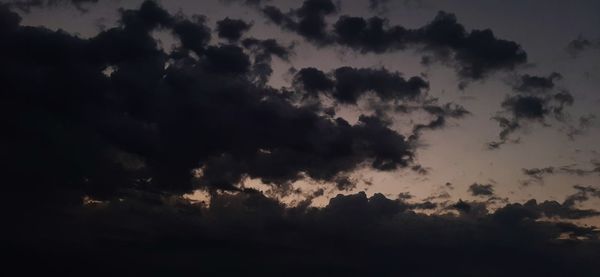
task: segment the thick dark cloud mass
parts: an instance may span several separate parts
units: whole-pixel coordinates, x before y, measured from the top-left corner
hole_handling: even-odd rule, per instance
[[[244,32],[248,31],[252,25],[242,20],[226,18],[217,22],[217,29],[219,37],[224,38],[232,42],[234,42],[240,39]]]
[[[208,207],[188,204],[177,198],[145,194],[112,203],[89,204],[67,220],[52,216],[39,221],[23,220],[24,230],[3,248],[14,253],[6,258],[9,266],[19,267],[20,272],[70,273],[91,271],[91,275],[118,274],[180,275],[191,274],[234,276],[242,274],[257,276],[280,276],[284,271],[287,276],[398,276],[594,276],[600,272],[597,266],[599,241],[597,232],[590,228],[543,220],[544,217],[582,216],[586,214],[554,202],[537,203],[534,199],[524,204],[509,204],[492,213],[486,209],[485,204],[459,201],[456,206],[460,214],[427,215],[416,213],[405,200],[392,200],[378,193],[369,198],[363,193],[334,197],[325,208],[287,207],[252,190],[237,194],[215,194]],[[37,239],[42,233],[45,239]]]
[[[329,31],[324,16],[335,12],[335,6],[329,1],[314,1],[310,0],[304,2],[302,7],[287,14],[273,6],[263,7],[263,12],[271,21],[285,29],[295,32],[320,46],[338,44],[364,53],[368,52],[379,53],[402,50],[409,48],[417,49],[429,54],[424,60],[428,63],[435,60],[454,66],[461,77],[467,80],[473,80],[482,79],[494,71],[503,70],[512,70],[517,66],[527,62],[527,56],[518,43],[496,38],[490,29],[466,31],[464,26],[458,23],[456,17],[451,13],[439,12],[432,22],[418,29],[408,29],[401,26],[389,26],[387,20],[379,17],[365,18],[342,15],[333,25],[333,30]]]
[[[337,175],[367,164],[377,170],[392,170],[410,165],[413,154],[412,145],[378,118],[362,116],[358,124],[352,125],[340,118],[332,119],[315,114],[312,109],[296,107],[286,100],[283,92],[252,82],[257,64],[268,65],[271,54],[286,59],[290,52],[273,40],[244,40],[244,46],[255,52],[255,62],[241,47],[234,45],[208,45],[210,31],[199,18],[194,20],[172,16],[153,2],[144,2],[140,10],[122,10],[121,25],[89,39],[82,39],[59,31],[55,32],[41,28],[19,26],[19,17],[2,6],[2,49],[3,119],[12,119],[4,125],[9,136],[3,138],[4,167],[11,191],[22,193],[67,190],[96,196],[109,196],[125,188],[135,187],[172,192],[185,192],[199,186],[232,189],[246,176],[260,178],[266,183],[281,184],[306,177],[333,182]],[[150,33],[154,29],[171,30],[181,41],[181,47],[171,54],[160,51]],[[395,75],[391,81],[408,86],[412,85]],[[187,55],[192,50],[198,58]]]
[[[300,69],[294,76],[294,85],[303,89],[308,93],[316,96],[320,92],[326,93],[330,93],[333,89],[335,85],[335,81],[330,79],[326,74],[318,69],[312,67]]]

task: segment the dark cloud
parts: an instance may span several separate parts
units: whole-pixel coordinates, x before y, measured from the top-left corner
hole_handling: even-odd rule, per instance
[[[428,123],[422,124],[416,124],[413,128],[413,134],[410,139],[418,139],[422,130],[428,129],[433,130],[442,128],[446,126],[447,118],[462,118],[466,116],[472,114],[462,106],[452,103],[447,103],[443,105],[438,105],[434,103],[438,100],[434,101],[435,102],[426,103],[422,107],[422,109],[434,117]]]
[[[210,30],[204,23],[204,19],[201,17],[197,17],[193,20],[184,19],[180,21],[173,25],[173,29],[172,32],[179,37],[184,52],[187,51],[192,51],[199,55],[201,55],[210,40],[211,36]]]
[[[269,39],[261,40],[253,38],[247,38],[242,41],[242,45],[247,49],[251,51],[254,55],[253,73],[256,83],[266,84],[273,71],[271,65],[273,55],[285,61],[289,61],[290,56],[294,55],[293,49],[295,45],[284,46],[274,39]]]
[[[421,95],[422,91],[429,88],[428,82],[419,77],[412,77],[408,79],[404,79],[398,72],[390,72],[384,68],[378,69],[353,68],[349,67],[342,67],[337,69],[333,72],[336,82],[335,91],[332,95],[341,102],[346,103],[355,103],[362,94],[369,91],[373,91],[380,99],[384,100],[413,99]]]
[[[282,271],[291,276],[304,276],[320,272],[330,276],[361,276],[373,274],[380,276],[406,275],[423,276],[480,276],[562,276],[572,274],[578,276],[594,276],[599,270],[596,265],[599,244],[597,230],[568,223],[542,220],[545,215],[560,216],[560,204],[553,202],[538,203],[533,200],[523,204],[509,204],[492,213],[483,204],[461,201],[455,205],[462,212],[458,215],[445,214],[431,215],[416,213],[402,200],[389,199],[379,193],[367,198],[365,193],[335,196],[325,208],[288,207],[255,191],[249,190],[236,194],[213,194],[209,206],[193,205],[174,197],[146,194],[132,196],[122,201],[88,204],[68,219],[54,216],[38,221],[22,220],[23,232],[11,234],[11,240],[4,243],[4,250],[12,254],[6,259],[9,268],[15,265],[23,274],[83,272],[93,267],[95,274],[125,273],[154,275],[171,274],[232,275],[247,274],[265,276],[280,275]],[[40,239],[41,229],[45,235]]]
[[[512,112],[514,118],[521,119],[527,119],[531,120],[536,119],[540,120],[544,118],[546,114],[550,112],[546,107],[546,100],[542,98],[533,96],[517,96],[513,97],[506,98],[502,103],[502,107],[508,111]]]
[[[510,141],[510,135],[522,127],[522,121],[537,121],[544,122],[546,115],[550,113],[550,112],[547,106],[548,99],[536,96],[526,96],[516,95],[507,97],[502,103],[502,106],[509,115],[498,115],[491,118],[498,122],[499,126],[502,130],[499,135],[499,141],[495,141],[488,143],[488,149],[492,150],[500,148],[504,144]],[[515,140],[511,142],[519,142],[519,138]]]
[[[341,67],[334,70],[328,75],[315,68],[304,68],[297,72],[294,78],[295,85],[313,95],[318,92],[322,92],[328,94],[341,103],[356,104],[360,97],[367,93],[372,92],[379,98],[384,101],[416,99],[425,91],[429,88],[429,83],[420,77],[412,77],[408,79],[403,78],[399,72],[391,72],[384,68],[377,69],[344,67]]]
[[[549,126],[547,122],[549,118],[553,118],[567,126],[567,136],[572,137],[579,129],[573,126],[569,119],[568,113],[565,112],[565,108],[574,104],[575,100],[573,96],[567,89],[557,89],[554,81],[562,78],[560,74],[554,72],[545,77],[534,76],[526,74],[519,77],[517,82],[512,86],[516,93],[507,96],[501,104],[504,111],[491,118],[496,121],[502,129],[499,135],[500,141],[491,142],[487,145],[489,149],[497,149],[502,145],[510,141],[509,136],[528,123],[537,122],[545,126]],[[518,142],[519,138],[512,141]],[[580,127],[581,131],[586,127]]]
[[[581,176],[600,175],[600,162],[592,161],[590,168],[581,168],[576,165],[572,165],[562,166],[556,167],[552,166],[540,168],[523,168],[522,170],[523,174],[532,179],[531,181],[542,183],[545,176],[550,175],[563,174]],[[532,182],[526,181],[526,185]]]
[[[560,171],[569,174],[581,176],[591,175],[596,174],[600,175],[600,163],[596,161],[592,161],[592,168],[590,169],[582,169],[571,165],[567,166],[560,167]]]
[[[474,196],[493,196],[494,192],[493,185],[489,184],[483,184],[473,183],[475,184],[470,185],[468,191]]]
[[[600,40],[594,40],[580,36],[579,37],[573,40],[567,45],[566,50],[571,56],[571,57],[575,58],[580,55],[580,53],[584,52],[591,49],[600,49]]]
[[[525,219],[524,218],[537,219],[544,217],[560,219],[578,219],[599,216],[600,212],[593,210],[585,210],[574,208],[567,198],[562,205],[555,201],[546,201],[539,203],[534,200],[530,200],[523,204],[510,204],[496,211],[495,215],[499,217],[504,221],[508,221],[512,222]],[[509,218],[511,217],[517,217],[515,218]]]
[[[291,18],[290,18],[288,14],[284,14],[280,9],[274,6],[266,6],[261,10],[265,17],[270,20],[274,23],[281,26],[282,27],[289,30],[295,30],[297,27],[297,23]]]
[[[368,52],[381,53],[394,50],[402,49],[406,47],[406,37],[409,31],[400,26],[395,26],[387,29],[387,20],[382,18],[376,17],[365,19],[361,17],[341,16],[334,24],[334,33],[336,34],[338,43],[364,53]]]
[[[357,187],[355,186],[357,185],[355,181],[346,176],[341,176],[337,178],[336,177],[335,182],[336,188],[341,191],[349,191]]]
[[[576,204],[587,201],[591,198],[589,197],[596,198],[600,198],[600,189],[590,186],[575,185],[573,187],[577,192],[574,194],[568,196],[565,200],[563,204],[564,205],[570,207],[574,207]]]
[[[337,8],[331,0],[305,0],[300,8],[291,10],[289,13],[284,13],[276,7],[272,6],[267,6],[262,9],[264,15],[274,23],[281,26],[285,29],[295,32],[312,42],[322,45],[329,43],[330,39],[327,28],[325,16],[333,14],[337,11]]]
[[[293,85],[304,90],[311,95],[317,96],[319,92],[325,93],[329,93],[334,89],[335,81],[331,79],[323,72],[318,69],[312,67],[300,69],[294,76]]]
[[[231,43],[237,41],[240,39],[244,32],[248,31],[253,25],[242,20],[226,18],[217,22],[217,31],[220,38],[228,39]]]
[[[378,17],[367,18],[355,17],[343,15],[334,23],[332,32],[327,33],[327,26],[324,16],[335,12],[335,6],[329,1],[309,1],[304,2],[302,7],[287,14],[272,6],[263,8],[263,12],[271,21],[285,29],[296,32],[310,41],[322,46],[336,43],[364,53],[368,52],[379,53],[402,50],[409,47],[433,54],[426,59],[430,61],[434,60],[454,66],[461,77],[467,81],[481,79],[493,72],[501,70],[511,70],[527,61],[527,56],[518,43],[496,38],[490,29],[466,31],[464,26],[458,23],[456,17],[452,14],[444,12],[439,12],[432,22],[420,28],[410,29],[400,26],[389,26],[386,19]]]
[[[456,104],[450,103],[446,104],[442,106],[436,105],[426,105],[422,108],[431,114],[440,116],[443,115],[451,117],[458,118],[463,117],[470,114],[471,113],[462,106]]]
[[[418,164],[411,167],[411,169],[416,173],[421,175],[425,175],[429,174],[429,169],[424,167],[421,165]]]
[[[224,45],[220,46],[210,46],[205,49],[206,61],[206,67],[208,70],[217,74],[244,74],[248,73],[251,65],[249,57],[244,53],[242,48],[232,45]]]
[[[545,174],[552,174],[556,171],[554,167],[545,167],[543,168],[532,168],[528,169],[524,168],[522,169],[523,173],[524,174],[530,177],[539,180],[541,180]]]
[[[331,0],[306,0],[298,10],[296,10],[296,14],[299,20],[297,26],[297,30],[299,34],[313,41],[323,41],[327,40],[326,27],[325,16],[336,12],[336,7]]]
[[[294,54],[293,49],[293,45],[288,46],[284,46],[280,44],[277,40],[273,39],[269,39],[261,40],[253,38],[247,38],[242,41],[242,45],[246,48],[253,49],[258,51],[266,55],[273,55],[278,57],[283,60],[287,60]]]
[[[514,89],[521,92],[535,92],[542,93],[548,90],[554,89],[555,85],[554,81],[562,79],[562,75],[556,72],[552,72],[551,74],[546,77],[534,76],[527,74],[521,75],[517,83],[513,87]]]
[[[435,118],[427,123],[423,124],[416,124],[413,129],[413,133],[415,134],[415,139],[419,135],[422,130],[427,129],[436,129],[444,127],[446,123],[446,120],[444,116],[436,116]]]
[[[399,194],[398,193],[398,198],[399,200],[403,200],[403,201],[412,199],[414,196],[409,192],[403,192]]]
[[[3,138],[4,168],[11,192],[44,194],[64,190],[73,191],[74,196],[85,194],[96,197],[108,197],[130,187],[177,193],[189,192],[196,187],[203,187],[237,190],[237,184],[245,177],[258,178],[272,185],[284,184],[307,177],[332,182],[340,174],[368,165],[377,170],[392,170],[409,166],[413,156],[413,146],[401,135],[390,129],[386,123],[375,117],[361,116],[359,122],[353,125],[340,118],[333,119],[318,115],[311,108],[297,107],[286,99],[285,92],[274,89],[254,80],[257,64],[268,65],[270,54],[286,58],[290,53],[273,40],[245,40],[245,46],[256,53],[254,62],[243,48],[235,45],[208,45],[210,34],[201,17],[172,16],[154,2],[146,1],[138,10],[122,10],[120,26],[103,31],[87,40],[58,31],[51,31],[43,28],[18,26],[19,17],[3,6],[2,14],[1,53],[3,64],[0,80],[4,87],[2,95],[2,117],[11,120],[4,125],[9,136]],[[157,29],[171,31],[181,42],[181,47],[169,54],[160,50],[150,33]]]
[[[514,42],[496,38],[492,31],[488,29],[482,30],[474,30],[467,32],[463,26],[457,22],[456,17],[452,14],[440,12],[432,22],[420,29],[414,31],[415,35],[415,42],[424,44],[425,49],[432,50],[436,58],[443,61],[449,58],[454,58],[458,72],[461,77],[469,79],[479,79],[483,78],[491,72],[499,70],[511,70],[527,61],[527,54],[521,49],[520,45]]]

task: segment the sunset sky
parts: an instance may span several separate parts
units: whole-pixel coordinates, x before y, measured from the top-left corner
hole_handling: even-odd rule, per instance
[[[198,273],[210,276],[269,275],[318,276],[565,276],[600,276],[595,261],[600,255],[600,180],[600,1],[557,1],[312,0],[298,1],[252,0],[161,1],[89,0],[0,0],[1,119],[6,131],[2,141],[6,220],[11,223],[4,237],[17,265],[29,261],[41,265],[40,270],[70,274],[90,267],[100,274],[145,272],[156,276]],[[440,265],[435,268],[428,267],[426,260]]]

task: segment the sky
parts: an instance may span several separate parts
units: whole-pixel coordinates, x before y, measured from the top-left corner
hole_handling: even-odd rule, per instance
[[[597,107],[600,103],[600,3],[596,1],[500,1],[364,0],[350,1],[186,0],[158,1],[86,0],[18,0],[0,2],[0,34],[2,121],[7,134],[2,140],[6,220],[12,224],[5,237],[17,265],[27,261],[42,265],[37,269],[64,273],[93,267],[99,273],[143,271],[153,275],[197,273],[239,276],[243,271],[268,276],[286,272],[300,276],[438,276],[443,273],[450,276],[598,276],[593,261],[598,258],[600,215],[600,116]],[[505,268],[499,261],[505,260],[514,266]],[[427,262],[441,265],[430,269]]]

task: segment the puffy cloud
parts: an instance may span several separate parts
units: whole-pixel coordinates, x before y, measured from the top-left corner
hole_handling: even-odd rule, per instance
[[[303,68],[295,74],[294,80],[294,84],[313,95],[318,91],[328,94],[341,103],[356,104],[360,97],[367,93],[372,92],[379,98],[384,101],[417,99],[423,92],[429,88],[429,83],[420,77],[412,77],[408,79],[403,78],[399,72],[391,72],[384,68],[378,69],[345,67],[341,67],[332,71],[330,76],[319,70],[314,68]]]
[[[416,76],[408,78],[404,78],[401,73],[390,71],[384,68],[363,68],[341,67],[327,73],[315,68],[309,67],[300,69],[294,74],[293,85],[297,90],[304,92],[303,97],[318,98],[319,95],[324,95],[332,98],[338,103],[342,104],[357,105],[358,101],[369,94],[374,96],[382,103],[375,104],[373,108],[378,116],[385,117],[385,113],[389,110],[386,103],[393,103],[393,110],[405,114],[418,110],[422,110],[433,117],[429,122],[414,124],[413,133],[409,139],[414,140],[418,139],[421,131],[425,129],[437,129],[445,126],[447,118],[461,118],[471,113],[463,107],[452,103],[440,105],[436,100],[427,96],[429,84],[424,78]],[[412,105],[404,105],[410,103]]]
[[[244,33],[250,29],[252,25],[242,20],[226,18],[217,22],[217,30],[219,37],[226,39],[232,42],[238,41]]]
[[[533,96],[516,96],[505,99],[502,103],[502,107],[511,112],[515,118],[522,119],[543,119],[545,115],[549,113],[549,111],[545,106],[545,99]]]
[[[355,103],[362,94],[369,91],[373,91],[381,100],[409,99],[413,99],[421,95],[422,91],[429,88],[428,82],[419,77],[412,77],[408,79],[404,79],[398,72],[390,72],[385,69],[359,69],[348,67],[342,67],[335,70],[333,74],[336,80],[335,93],[332,95],[341,102],[351,103]]]
[[[489,184],[483,184],[473,183],[475,184],[470,185],[468,191],[474,196],[493,196],[494,192],[493,185]]]
[[[527,55],[517,43],[497,38],[490,29],[466,31],[465,27],[457,22],[456,16],[442,11],[428,24],[418,29],[408,29],[402,26],[389,26],[387,20],[379,17],[366,18],[343,15],[333,24],[333,30],[329,32],[325,18],[336,10],[334,5],[329,1],[315,1],[309,0],[304,2],[302,7],[287,14],[275,7],[270,6],[263,8],[263,12],[271,21],[285,29],[295,32],[320,46],[333,45],[342,45],[361,52],[381,53],[402,50],[409,48],[417,49],[432,54],[424,59],[430,62],[434,60],[454,66],[460,77],[466,81],[481,79],[493,72],[501,70],[512,70],[516,67],[527,62]]]
[[[293,84],[297,87],[303,89],[308,93],[314,96],[317,96],[319,92],[329,93],[334,89],[335,81],[330,79],[325,73],[313,67],[309,67],[300,69],[294,76]]]

